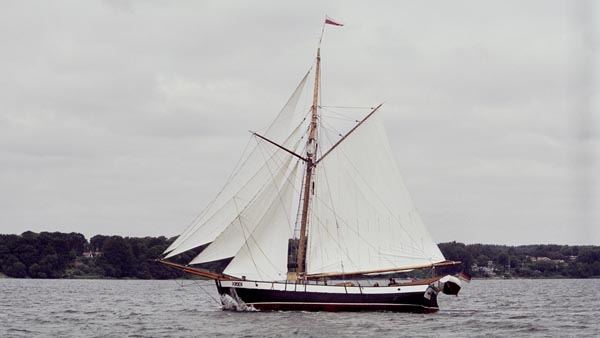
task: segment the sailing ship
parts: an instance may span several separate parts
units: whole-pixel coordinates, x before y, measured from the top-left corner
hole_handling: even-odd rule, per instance
[[[166,250],[159,262],[186,272],[214,280],[223,305],[235,303],[237,309],[329,311],[393,311],[434,312],[438,310],[437,296],[439,292],[456,295],[462,286],[458,277],[449,275],[435,276],[435,268],[461,263],[446,260],[428,232],[411,199],[400,174],[379,113],[382,104],[371,108],[366,115],[337,138],[326,142],[324,106],[320,100],[321,44],[325,24],[341,25],[326,17],[313,66],[302,79],[286,104],[267,129],[263,133],[252,132],[251,142],[222,189],[195,221],[190,224]],[[379,277],[419,269],[428,269],[433,273],[430,278],[398,282],[391,278],[389,283],[372,282]],[[298,108],[298,101],[313,72],[312,104],[305,110]],[[188,264],[178,264],[169,259],[192,250],[197,254]]]

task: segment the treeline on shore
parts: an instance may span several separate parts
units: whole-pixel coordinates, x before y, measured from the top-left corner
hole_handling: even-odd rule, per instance
[[[535,278],[583,278],[600,277],[600,246],[580,246],[558,245],[551,244],[547,245],[525,245],[515,246],[480,244],[467,244],[450,242],[438,244],[446,259],[463,261],[463,269],[474,277]]]
[[[129,237],[97,235],[87,240],[82,234],[76,233],[46,232],[36,233],[28,231],[20,235],[0,235],[0,272],[6,276],[18,278],[116,278],[165,279],[184,278],[183,272],[158,264],[156,260],[176,238],[156,237]],[[438,244],[446,259],[463,261],[462,269],[474,277],[486,277],[563,278],[587,278],[600,276],[600,246],[536,245],[511,246],[449,242]],[[174,260],[181,263],[189,262],[196,253],[190,252],[178,256]]]
[[[183,277],[183,273],[178,270],[165,267],[155,261],[168,246],[173,242],[175,238],[157,237],[128,237],[96,235],[88,241],[82,234],[76,233],[46,232],[36,233],[28,231],[20,235],[0,235],[0,272],[10,277],[23,278],[132,278],[143,279],[170,279]],[[191,260],[194,256],[183,254],[178,259],[182,262]]]

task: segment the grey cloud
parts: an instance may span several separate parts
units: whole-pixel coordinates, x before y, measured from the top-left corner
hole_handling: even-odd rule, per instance
[[[598,107],[596,54],[599,28],[581,18],[597,18],[598,7],[586,2],[541,1],[484,3],[473,1],[417,3],[389,1],[372,3],[336,1],[289,4],[275,1],[225,2],[63,1],[31,3],[6,2],[0,15],[0,124],[0,232],[54,230],[131,235],[176,235],[213,196],[249,140],[247,129],[262,129],[278,111],[311,64],[325,12],[347,25],[326,30],[323,45],[323,105],[371,106],[386,100],[382,113],[407,184],[436,240],[499,243],[600,243],[596,208],[600,189],[594,173],[598,166],[598,121],[582,112]]]

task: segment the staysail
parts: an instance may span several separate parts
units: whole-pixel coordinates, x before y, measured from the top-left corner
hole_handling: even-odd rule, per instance
[[[268,212],[264,216],[257,227],[247,237],[245,242],[224,271],[225,275],[244,276],[249,279],[260,280],[281,280],[286,278],[287,266],[288,239],[293,236],[294,224],[290,217],[294,198],[299,194],[296,190],[294,181],[297,176],[299,166],[298,161],[284,187],[277,196]]]
[[[272,175],[272,180],[267,184],[264,187],[256,197],[251,200],[243,209],[239,209],[237,217],[221,232],[209,246],[190,262],[190,264],[198,264],[222,259],[232,257],[237,253],[257,227],[270,220],[269,216],[275,212],[273,209],[282,209],[286,206],[280,203],[280,193],[288,185],[287,180],[292,162],[294,158],[288,155],[279,168],[268,168]],[[284,226],[286,222],[277,224],[266,224],[273,227]],[[232,200],[236,204],[237,196]]]
[[[213,241],[230,224],[237,218],[239,211],[248,205],[251,201],[272,178],[269,169],[269,160],[277,161],[283,151],[275,149],[268,149],[271,155],[264,156],[265,148],[257,145],[245,153],[221,191],[202,213],[194,220],[164,252],[168,258]],[[299,138],[298,132],[299,128],[292,129],[298,125],[297,106],[307,80],[309,72],[302,79],[286,104],[265,132],[263,134],[273,140],[292,148]]]

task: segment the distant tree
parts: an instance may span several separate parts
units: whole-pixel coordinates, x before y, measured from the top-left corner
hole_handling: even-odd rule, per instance
[[[0,253],[0,257],[2,257],[2,255],[5,255],[10,253],[10,249],[5,244],[1,244],[4,242],[0,242]],[[0,241],[2,241],[3,238],[0,237]]]
[[[27,266],[31,265],[39,261],[40,257],[39,253],[39,249],[34,246],[35,242],[32,242],[32,244],[29,244],[30,240],[26,242],[24,242],[13,250],[14,254],[18,257],[21,262]]]
[[[21,262],[17,261],[18,262],[15,262],[5,271],[6,275],[11,276],[9,277],[22,278],[27,277],[26,268],[25,264]]]
[[[42,269],[39,264],[35,263],[29,267],[28,271],[28,275],[32,278],[47,278],[48,276]]]
[[[90,244],[89,244],[91,252],[92,251],[101,251],[103,247],[104,243],[104,241],[110,236],[98,235],[94,235],[90,240]]]
[[[511,256],[513,255],[509,256],[509,260],[511,268],[515,268],[516,267],[521,266],[522,262],[522,260],[517,256]]]
[[[507,266],[509,261],[509,255],[505,253],[502,253],[498,255],[496,260],[497,264],[501,265],[502,266]]]
[[[577,262],[583,263],[586,264],[593,264],[600,261],[600,248],[598,248],[586,247],[581,250],[579,255],[577,258]]]
[[[485,255],[479,255],[475,260],[478,266],[487,266],[489,261],[491,260],[490,257],[489,257]]]
[[[110,277],[132,277],[132,264],[134,260],[132,249],[130,243],[120,236],[112,236],[105,239],[102,248],[102,256],[99,257],[100,261],[104,263],[102,266]]]
[[[439,269],[439,273],[452,273],[456,270],[460,271],[462,270],[468,273],[471,273],[471,267],[473,260],[472,254],[469,251],[464,243],[459,243],[455,242],[442,243],[438,245],[444,256],[447,260],[459,261],[462,262],[462,265],[458,267],[450,267],[443,269]]]

